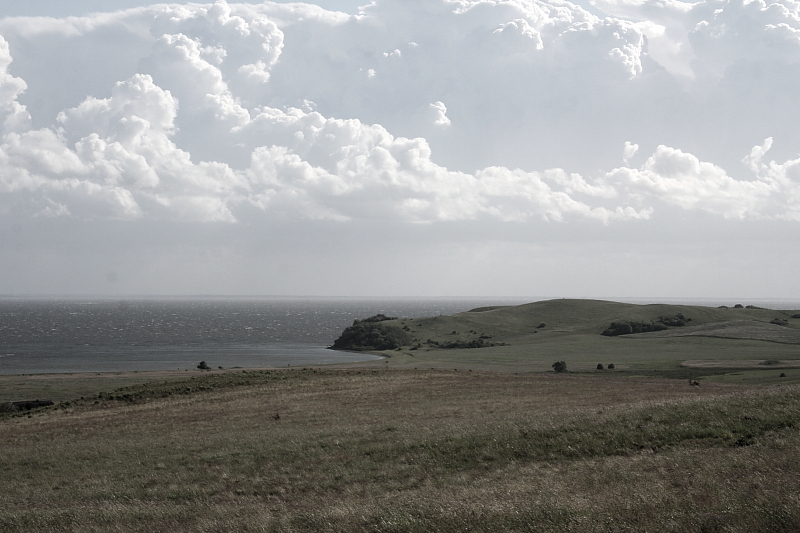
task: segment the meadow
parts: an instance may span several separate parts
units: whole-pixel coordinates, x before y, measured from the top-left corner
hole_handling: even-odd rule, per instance
[[[800,384],[796,383],[797,345],[772,341],[670,334],[671,330],[621,337],[605,337],[579,325],[567,336],[552,316],[545,328],[535,319],[536,343],[522,343],[521,327],[504,337],[502,319],[491,335],[497,346],[475,349],[394,349],[384,361],[334,367],[60,376],[4,376],[1,390],[34,393],[36,380],[64,398],[48,409],[0,413],[0,531],[112,532],[117,531],[265,531],[444,532],[467,531],[800,531]],[[565,358],[569,372],[555,373],[548,365]],[[441,328],[442,340],[461,328],[452,321]],[[596,363],[616,363],[614,370],[596,370]],[[457,315],[429,320],[464,320]],[[692,384],[681,372],[692,372]]]

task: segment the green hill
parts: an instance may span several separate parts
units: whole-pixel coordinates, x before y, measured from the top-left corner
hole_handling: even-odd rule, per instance
[[[669,373],[677,377],[726,373],[732,368],[762,370],[766,367],[792,369],[800,358],[800,318],[793,318],[799,311],[773,310],[752,307],[730,308],[660,304],[640,305],[597,300],[558,299],[513,306],[484,307],[448,316],[413,318],[380,317],[360,321],[344,331],[334,344],[333,349],[368,351],[391,357],[387,364],[402,365],[460,366],[525,370],[548,370],[554,361],[566,360],[571,371],[595,371],[598,364],[614,364],[615,370]]]

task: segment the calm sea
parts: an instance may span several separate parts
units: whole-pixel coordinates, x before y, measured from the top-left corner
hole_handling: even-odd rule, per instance
[[[369,355],[339,352],[326,349],[353,320],[383,313],[390,316],[421,317],[451,314],[489,305],[514,305],[538,299],[366,299],[162,299],[97,300],[83,299],[53,300],[0,298],[0,374],[54,373],[186,369],[205,361],[211,368],[299,366],[375,359]],[[654,299],[617,299],[633,303],[682,303],[696,305],[732,305],[739,303],[775,309],[799,309],[798,300],[762,300]]]

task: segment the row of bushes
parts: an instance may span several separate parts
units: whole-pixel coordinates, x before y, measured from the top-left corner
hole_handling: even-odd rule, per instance
[[[567,371],[567,365],[565,361],[557,361],[551,365],[555,372],[561,373]],[[602,363],[598,363],[596,369],[599,370],[606,370]],[[610,370],[615,369],[615,363],[611,363],[606,367]]]
[[[668,329],[666,325],[660,323],[652,322],[648,323],[642,322],[628,321],[630,322],[612,322],[608,328],[602,332],[602,335],[607,336],[615,336],[646,332],[659,331]]]
[[[617,336],[638,333],[667,330],[670,327],[682,327],[693,319],[687,318],[680,312],[675,315],[670,317],[666,316],[659,317],[656,321],[646,322],[628,321],[612,322],[608,328],[601,333],[605,336]]]
[[[439,342],[434,340],[428,339],[425,344],[441,349],[467,349],[489,347],[495,346],[495,343],[485,343],[483,339],[492,338],[488,336],[482,336],[478,339],[463,341],[464,340],[445,342]]]

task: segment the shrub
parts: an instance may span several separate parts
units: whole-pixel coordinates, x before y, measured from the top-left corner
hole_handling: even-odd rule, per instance
[[[800,319],[800,313],[796,314],[795,314],[790,318],[796,319]]]
[[[562,361],[557,361],[552,364],[554,371],[559,373],[568,371],[567,370],[567,366],[566,362]]]
[[[615,336],[654,331],[660,331],[668,329],[666,325],[659,323],[650,322],[650,323],[630,321],[631,322],[612,322],[610,326],[601,334],[605,336]]]
[[[603,364],[599,363],[598,363],[596,368],[598,369],[596,370],[604,370],[604,368]]]
[[[775,325],[784,326],[788,325],[788,321],[785,319],[780,318],[776,318],[772,320],[771,319],[770,323]]]
[[[735,306],[734,304],[734,309],[742,309],[745,307],[741,304],[736,304]]]
[[[781,373],[779,377],[784,378],[782,377],[786,377],[786,374],[785,373]]]
[[[206,361],[201,361],[197,366],[198,369],[203,370],[210,370],[210,367],[207,365]]]
[[[691,321],[691,318],[687,319],[682,313],[678,313],[672,317],[666,317],[664,316],[660,317],[659,322],[667,326],[681,327],[685,325],[686,322]]]
[[[361,351],[366,350],[394,350],[402,346],[411,344],[411,336],[401,328],[381,323],[385,320],[372,320],[377,317],[370,317],[372,319],[356,320],[353,325],[345,329],[339,338],[334,341],[332,349]]]
[[[615,368],[615,364],[613,363],[609,363],[607,367],[609,370],[613,370]]]
[[[544,322],[541,323],[537,326],[539,329],[544,328],[548,325]]]
[[[398,318],[396,317],[390,317],[383,314],[378,314],[361,320],[355,319],[353,325],[361,323],[375,323],[384,321],[395,320]]]

